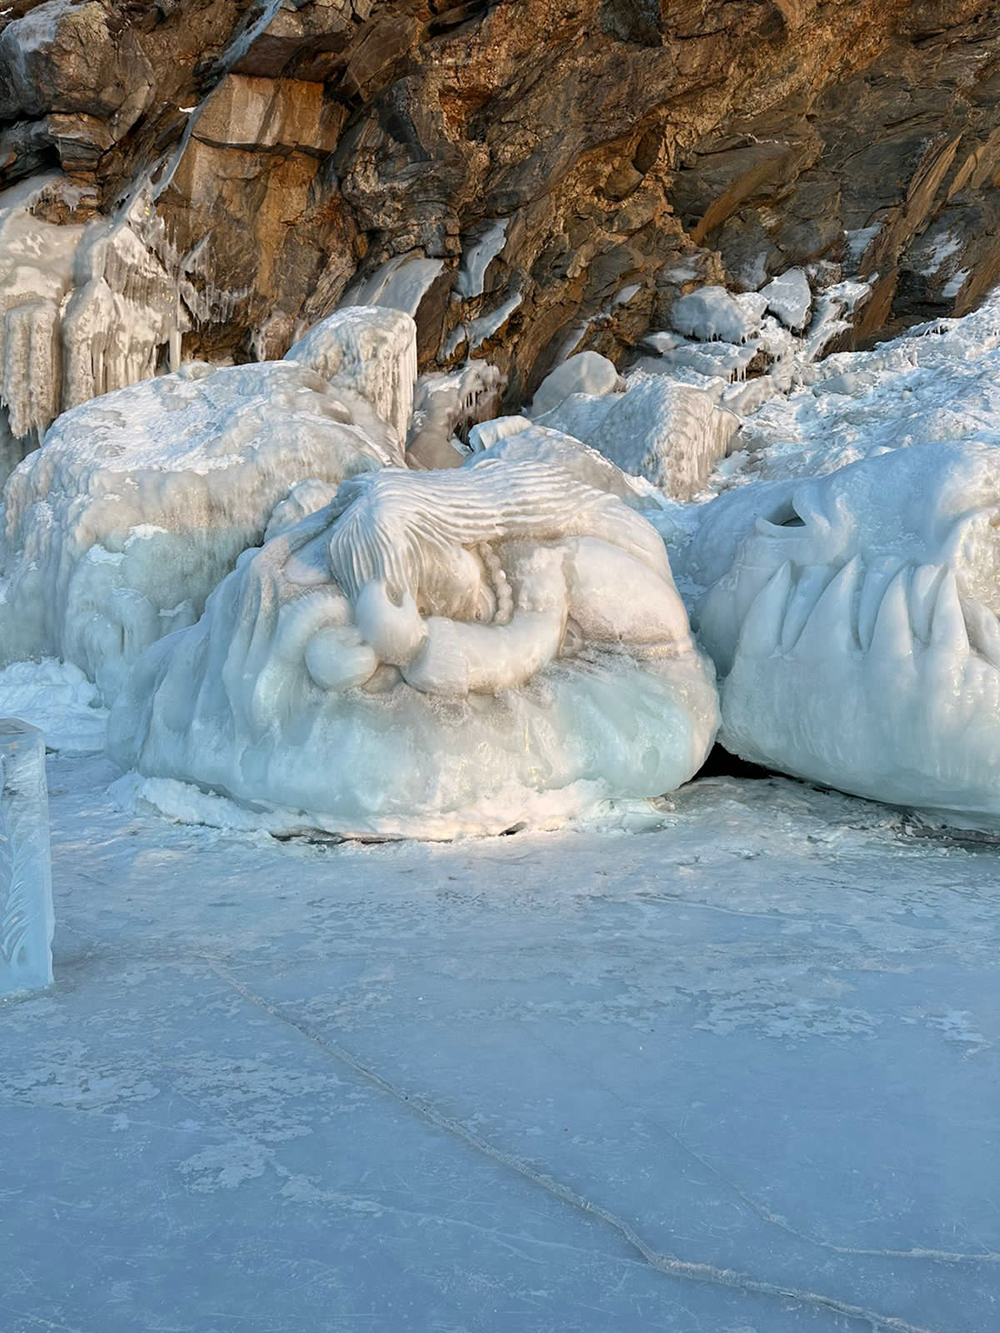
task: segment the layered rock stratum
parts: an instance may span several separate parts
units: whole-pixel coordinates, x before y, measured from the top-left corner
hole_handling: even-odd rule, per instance
[[[278,357],[313,323],[344,302],[392,304],[415,315],[421,369],[448,369],[484,357],[504,373],[507,406],[526,400],[560,358],[590,347],[622,364],[647,330],[667,327],[676,298],[707,282],[746,292],[795,267],[819,283],[857,276],[872,284],[839,345],[852,346],[921,319],[968,312],[1000,276],[1000,10],[986,0],[486,0],[44,0],[13,0],[0,19],[0,384],[15,449],[69,406],[192,357],[240,361]]]

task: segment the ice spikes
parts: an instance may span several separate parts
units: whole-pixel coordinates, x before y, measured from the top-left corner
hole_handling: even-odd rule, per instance
[[[915,636],[925,644],[930,640],[931,622],[945,568],[941,565],[925,564],[919,566],[913,571],[910,590],[910,616]]]
[[[739,638],[738,653],[750,657],[769,657],[778,650],[786,610],[792,586],[792,570],[790,562],[782,565],[756,597],[744,622]]]
[[[995,667],[1000,669],[1000,622],[991,610],[978,601],[966,600],[963,605],[967,628],[971,647]]]
[[[914,642],[907,598],[909,571],[905,566],[894,576],[883,597],[877,615],[868,652],[869,658],[879,662],[913,656]]]
[[[970,645],[954,572],[949,568],[942,581],[931,624],[931,650],[957,657],[968,656]]]
[[[862,571],[861,559],[856,556],[841,568],[821,594],[808,618],[795,646],[793,656],[800,661],[821,663],[829,660],[831,656],[852,654],[859,647],[854,625],[854,602]]]

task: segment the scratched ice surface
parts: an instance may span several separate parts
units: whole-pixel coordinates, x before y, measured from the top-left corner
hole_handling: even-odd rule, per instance
[[[342,1330],[733,1333],[986,1333],[998,1327],[1000,1284],[997,949],[1000,853],[987,843],[934,836],[882,808],[782,781],[703,780],[673,796],[658,829],[528,835],[451,845],[318,848],[222,835],[117,813],[103,794],[111,774],[100,759],[63,759],[50,764],[57,915],[55,988],[0,1008],[0,1327],[7,1333],[324,1333]]]

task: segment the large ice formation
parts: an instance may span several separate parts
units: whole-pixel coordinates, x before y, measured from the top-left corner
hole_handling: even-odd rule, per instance
[[[360,396],[370,407],[378,419],[394,429],[400,448],[405,442],[414,402],[414,388],[417,377],[416,326],[411,316],[398,309],[346,306],[317,324],[289,349],[284,359],[299,362],[320,374],[340,393]]]
[[[464,461],[469,432],[477,424],[491,419],[498,408],[504,385],[504,377],[498,368],[483,360],[474,360],[447,374],[429,373],[420,377],[414,400],[414,411],[407,442],[406,459],[409,466],[419,469],[459,466]]]
[[[683,563],[690,582],[707,589],[695,612],[700,641],[711,653],[719,670],[723,744],[744,758],[820,783],[888,802],[933,810],[976,823],[1000,821],[1000,448],[994,443],[916,445],[862,461],[820,478],[756,484],[732,491],[710,503]]]
[[[674,499],[686,500],[702,489],[714,464],[725,455],[739,424],[737,417],[718,403],[711,393],[699,386],[682,383],[667,376],[636,371],[628,377],[624,393],[573,394],[536,419],[539,424],[562,431],[599,450],[625,472],[646,478]]]
[[[201,363],[94,400],[62,415],[49,431],[42,448],[28,456],[12,474],[5,489],[0,574],[0,662],[52,655],[81,668],[110,700],[130,662],[161,635],[198,620],[208,595],[245,549],[260,543],[273,510],[296,482],[308,478],[335,483],[356,472],[402,459],[394,430],[379,423],[368,405],[344,385],[333,388],[315,371],[292,361],[214,369]]]
[[[45,987],[52,982],[51,944],[54,924],[49,839],[48,799],[45,769],[45,744],[41,731],[15,719],[0,719],[0,996]]]
[[[112,711],[108,747],[121,764],[149,776],[186,780],[254,805],[288,812],[289,822],[340,831],[448,835],[576,814],[607,798],[649,796],[674,788],[698,770],[715,736],[718,710],[711,667],[693,644],[663,545],[647,521],[619,500],[551,464],[486,458],[459,469],[423,473],[389,468],[344,482],[334,502],[243,559],[211,597],[201,622],[159,642],[137,662]]]

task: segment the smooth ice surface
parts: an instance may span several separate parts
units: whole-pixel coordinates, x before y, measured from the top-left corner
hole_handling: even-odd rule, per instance
[[[10,477],[4,492],[2,567],[0,578],[0,661],[52,655],[79,667],[112,698],[130,661],[161,636],[198,619],[208,595],[243,550],[261,541],[273,508],[297,481],[310,478],[331,482],[400,457],[393,433],[347,394],[295,360],[217,369],[199,363],[90,402],[58,418],[41,448],[28,456]]]
[[[3,1009],[0,1157],[3,1161],[1,1323],[6,1333],[72,1328],[77,1333],[312,1333],[363,1328],[461,1333],[873,1333],[988,1333],[1000,1301],[1000,1161],[995,1150],[999,1080],[997,847],[938,838],[866,803],[815,792],[786,780],[696,782],[633,832],[570,831],[443,846],[313,847],[223,836],[115,811],[103,794],[111,771],[101,760],[50,761],[57,924],[54,989]]]
[[[561,465],[480,455],[471,467],[429,472],[383,469],[344,483],[333,503],[244,557],[210,598],[200,623],[156,644],[136,662],[110,716],[109,747],[116,760],[148,777],[183,780],[266,811],[282,811],[286,826],[444,836],[558,822],[610,799],[659,795],[688,780],[701,765],[716,735],[717,706],[712,669],[693,644],[662,542],[652,525],[612,493],[616,479],[586,465],[587,482]]]
[[[723,744],[743,757],[799,776],[884,801],[945,811],[960,819],[1000,823],[1000,578],[1000,446],[964,443],[914,446],[857,463],[819,479],[754,485],[724,495],[709,505],[682,564],[688,579],[708,587],[695,612],[701,643],[712,653],[722,678]]]
[[[593,397],[616,393],[625,389],[625,382],[609,359],[594,351],[586,351],[572,356],[562,362],[544,379],[536,392],[532,402],[532,415],[537,417],[555,408],[572,394],[585,394]]]
[[[13,718],[0,717],[0,998],[20,992],[44,988],[52,982],[52,961],[53,911],[44,738],[38,729]]]

